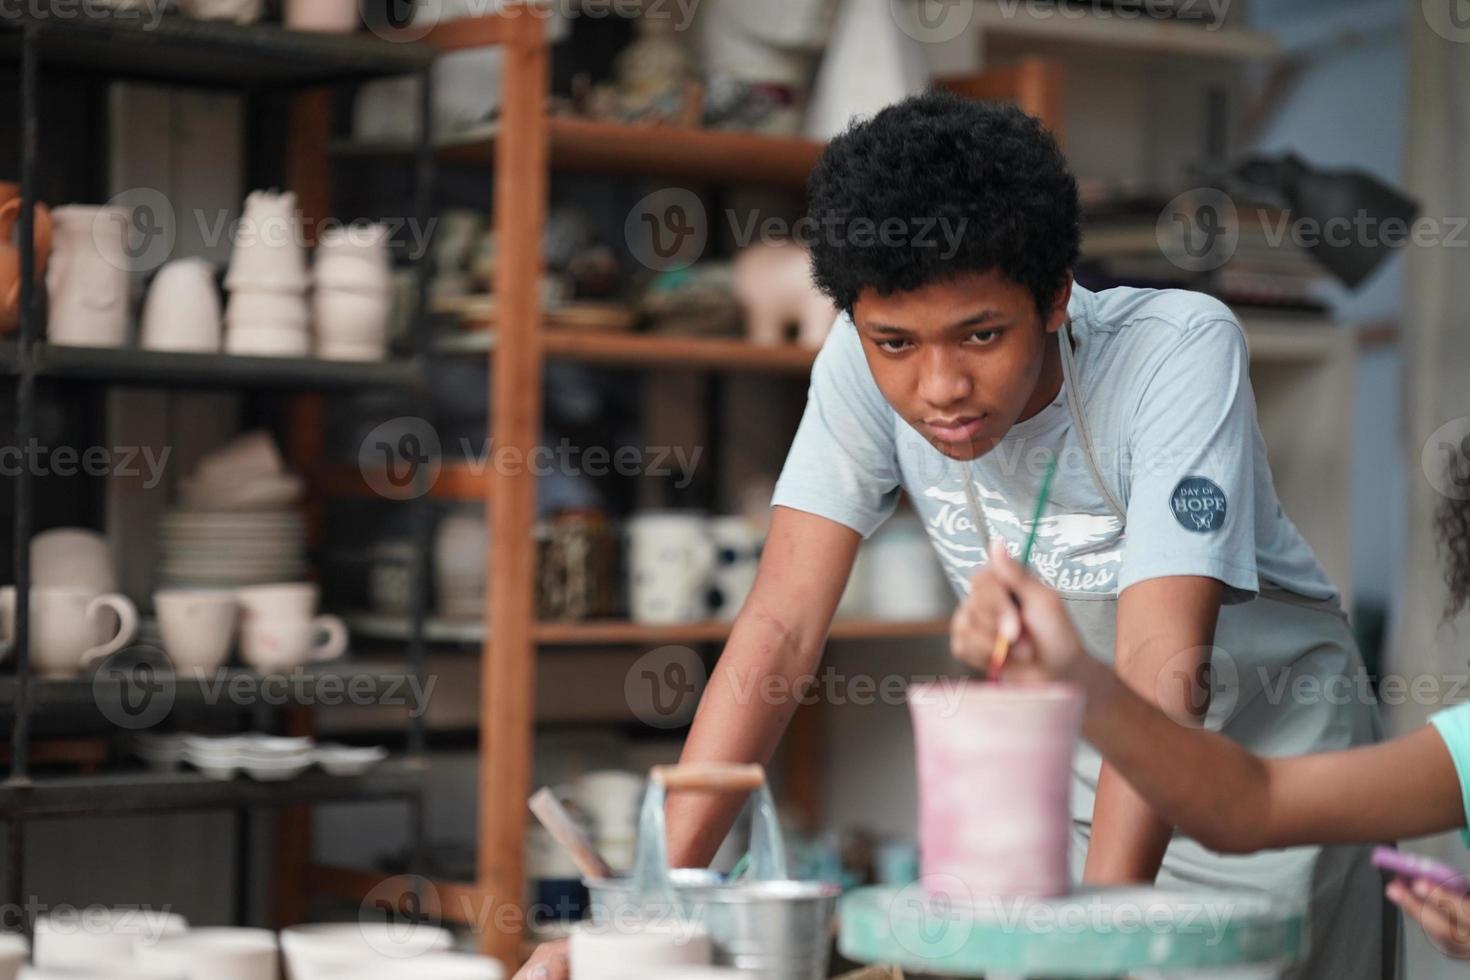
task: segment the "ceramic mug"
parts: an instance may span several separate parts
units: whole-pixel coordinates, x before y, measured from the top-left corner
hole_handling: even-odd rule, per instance
[[[293,980],[319,980],[334,969],[359,968],[385,961],[390,966],[401,966],[444,953],[452,946],[453,936],[447,930],[418,923],[379,923],[363,921],[346,923],[320,923],[291,927],[281,931],[280,941],[288,976]]]
[[[225,283],[228,290],[252,289],[304,294],[309,284],[306,269],[304,243],[295,193],[289,192],[253,191],[247,196],[243,214],[237,227]]]
[[[15,980],[29,958],[29,945],[23,935],[11,933],[0,933],[0,980]]]
[[[149,288],[143,308],[141,324],[141,344],[146,350],[217,352],[221,346],[221,311],[213,264],[201,258],[182,258],[167,263],[158,272]]]
[[[53,209],[54,245],[46,276],[49,301],[49,315],[46,338],[51,344],[92,347],[121,347],[127,341],[129,286],[127,247],[130,233],[131,209],[114,206],[99,207],[70,205]]]
[[[165,652],[177,672],[208,676],[216,672],[228,661],[238,615],[238,601],[233,593],[226,591],[182,589],[169,589],[154,592],[154,604]]]
[[[379,223],[356,223],[348,226],[329,228],[323,232],[317,246],[313,275],[316,288],[326,287],[373,292],[383,292],[390,278],[391,264],[387,246],[389,231],[387,225]]]
[[[629,593],[632,618],[638,623],[669,624],[698,621],[708,614],[708,592],[717,557],[715,545],[709,535],[706,516],[698,512],[655,511],[636,514],[628,521],[630,582]]]
[[[306,329],[310,323],[311,315],[306,296],[301,293],[285,292],[248,288],[239,288],[231,291],[226,304],[224,315],[226,322],[233,323],[276,326],[293,329]]]
[[[330,615],[321,615],[313,618],[253,620],[242,626],[240,640],[242,660],[259,672],[275,672],[284,671],[311,663],[335,659],[345,653],[349,637],[346,626],[340,618]]]
[[[291,327],[273,323],[243,323],[231,321],[226,328],[224,347],[225,353],[241,356],[276,357],[305,357],[310,354],[311,342],[309,331],[304,327]]]
[[[163,937],[153,942],[139,940],[134,947],[134,960],[143,969],[181,976],[186,980],[279,980],[280,974],[278,945],[274,932],[261,929],[228,928],[207,928]]]
[[[716,617],[729,622],[736,617],[754,586],[765,533],[759,524],[743,516],[723,516],[714,518],[709,522],[709,531],[717,550],[717,562],[713,575],[713,593],[716,599]]]
[[[131,976],[118,966],[131,963],[135,944],[155,942],[165,937],[185,933],[189,924],[182,916],[149,909],[122,909],[86,908],[38,916],[35,924],[34,959],[36,968],[93,971],[97,977]],[[170,973],[155,974],[150,971],[148,975],[170,976]]]
[[[337,287],[318,286],[313,295],[313,321],[319,338],[324,341],[342,341],[386,344],[389,317],[392,301],[385,282],[383,287],[373,290],[360,290]]]
[[[179,0],[178,5],[180,14],[194,19],[207,20],[220,20],[242,25],[253,23],[263,17],[265,5],[264,0]]]
[[[138,628],[138,613],[130,600],[117,593],[100,594],[84,588],[36,587],[31,589],[29,660],[32,670],[37,676],[55,678],[72,677],[121,649],[133,640]],[[0,639],[8,648],[14,641],[16,590],[13,585],[0,588],[0,624],[4,624],[5,633]],[[114,615],[109,617],[103,610],[111,610]]]
[[[927,892],[961,907],[989,897],[1052,897],[1070,892],[1069,853],[1072,829],[1070,801],[1073,755],[1078,743],[1084,703],[1080,688],[1059,684],[995,684],[950,679],[908,687],[908,700],[914,728],[919,790],[920,872]],[[986,828],[982,834],[964,832],[973,826]]]
[[[236,590],[235,595],[240,605],[240,623],[243,628],[257,623],[283,619],[294,620],[309,620],[316,614],[320,593],[319,586],[310,582],[293,582],[245,586]]]
[[[645,968],[709,966],[713,961],[713,946],[709,934],[691,921],[671,921],[662,923],[643,923],[634,927],[608,922],[582,922],[573,927],[569,945],[571,975],[579,980],[625,980],[630,974],[630,964],[637,964],[636,974],[641,976]]]
[[[357,0],[285,0],[284,21],[287,28],[294,30],[333,33],[352,33],[359,29],[361,22]]]
[[[31,546],[31,572],[33,585],[72,588],[87,588],[99,593],[114,591],[117,587],[109,543],[103,535],[90,529],[67,527],[48,530],[33,536]]]
[[[12,182],[0,182],[0,333],[8,332],[18,326],[20,309],[20,247],[15,240],[21,205],[21,186]],[[34,273],[37,280],[41,279],[51,250],[52,224],[50,213],[46,206],[37,201],[34,211],[33,239],[35,260]]]
[[[921,521],[911,514],[901,514],[892,518],[866,542],[869,579],[865,605],[866,615],[882,620],[899,621],[931,620],[946,617],[953,611],[954,595]]]

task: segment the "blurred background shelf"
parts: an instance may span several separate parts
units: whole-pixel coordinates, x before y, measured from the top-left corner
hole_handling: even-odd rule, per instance
[[[809,372],[817,354],[816,350],[795,345],[761,346],[739,338],[682,336],[650,333],[548,330],[542,334],[542,349],[547,357],[568,361],[628,367],[665,367],[752,373],[805,374]],[[496,337],[492,330],[465,330],[435,338],[435,350],[444,354],[480,354],[495,351]]]
[[[668,625],[651,625],[615,620],[593,620],[585,622],[537,623],[533,631],[534,640],[546,646],[601,644],[648,644],[718,642],[728,638],[733,624],[722,621]],[[829,634],[829,640],[897,639],[948,635],[948,619],[921,621],[838,620],[834,621]]]
[[[804,138],[551,116],[547,118],[549,166],[556,171],[670,177],[802,188],[824,145]],[[493,166],[500,129],[494,124],[437,141],[438,158],[448,163]],[[406,157],[414,151],[408,143],[343,140],[331,144],[337,156]]]
[[[1129,16],[1129,11],[1109,9],[1102,14],[1088,15],[1080,8],[1068,11],[1059,6],[1049,8],[1050,16],[1033,15],[1031,10],[1019,10],[1016,0],[978,0],[973,5],[973,21],[984,34],[986,44],[1002,49],[1011,45],[1027,54],[1070,58],[1103,57],[1114,59],[1128,55],[1187,63],[1192,60],[1243,61],[1273,57],[1281,53],[1281,45],[1273,34],[1244,27],[1144,16]]]
[[[29,684],[32,710],[39,715],[71,712],[133,702],[145,705],[157,698],[167,698],[172,705],[195,707],[235,707],[259,704],[286,707],[315,704],[328,697],[345,696],[349,685],[355,690],[384,693],[402,689],[416,679],[410,671],[370,661],[345,660],[339,663],[317,665],[287,674],[264,675],[248,669],[230,668],[207,678],[139,667],[119,672],[104,669],[95,675],[61,679],[33,679]],[[12,715],[19,684],[14,675],[0,677],[0,718]]]
[[[386,387],[401,388],[421,387],[425,382],[423,366],[416,361],[349,362],[310,358],[262,357],[150,351],[137,349],[68,347],[42,344],[37,346],[35,367],[38,377],[137,386],[186,388],[252,387],[318,390]]]
[[[0,60],[18,60],[23,31],[34,31],[42,62],[76,72],[130,79],[237,89],[244,87],[298,88],[426,71],[435,53],[428,46],[387,40],[365,32],[352,35],[294,31],[272,24],[241,25],[162,14],[162,4],[148,3],[137,9],[109,9],[101,4],[74,4],[59,0],[28,0],[0,18]]]
[[[139,771],[88,776],[39,778],[30,784],[0,784],[0,812],[33,816],[70,816],[111,815],[179,810],[290,805],[373,799],[411,799],[421,792],[428,766],[420,759],[390,759],[359,776],[335,777],[316,770],[282,782],[258,782],[246,776],[219,782],[195,772],[162,773]]]
[[[577,622],[541,622],[534,625],[534,641],[543,646],[622,645],[719,642],[728,638],[733,624],[725,621],[709,621],[683,624],[651,625],[622,620],[589,620]],[[829,635],[829,640],[899,639],[948,635],[949,620],[895,621],[858,619],[844,620],[835,620]],[[353,633],[364,638],[397,641],[407,640],[412,629],[407,617],[376,613],[356,613],[344,617]],[[430,616],[425,622],[425,638],[428,642],[478,644],[486,638],[483,624],[479,620],[451,619]]]

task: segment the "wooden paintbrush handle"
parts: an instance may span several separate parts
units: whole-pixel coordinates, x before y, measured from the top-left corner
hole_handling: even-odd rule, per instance
[[[568,852],[579,871],[586,879],[599,880],[613,877],[613,872],[578,825],[573,820],[549,788],[543,788],[531,797],[529,804],[530,808],[553,838]]]
[[[651,770],[650,779],[668,791],[749,792],[759,789],[765,782],[764,768],[757,764],[712,763],[693,763],[670,766],[656,766]]]

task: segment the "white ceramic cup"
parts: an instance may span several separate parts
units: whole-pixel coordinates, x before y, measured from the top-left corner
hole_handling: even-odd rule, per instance
[[[224,315],[227,322],[262,326],[271,325],[292,329],[306,329],[310,321],[310,311],[305,293],[261,290],[247,287],[241,287],[231,291],[225,306]]]
[[[717,618],[728,621],[735,618],[753,588],[758,571],[760,554],[764,539],[764,531],[759,524],[743,516],[723,516],[712,518],[708,529],[717,549],[717,563],[713,573],[713,590],[720,600],[715,611]]]
[[[320,339],[362,343],[386,341],[392,301],[386,278],[379,288],[372,290],[359,290],[320,286],[313,293],[313,316],[316,332]]]
[[[700,512],[651,511],[637,514],[628,521],[630,582],[629,589],[632,618],[639,623],[670,624],[697,621],[708,615],[708,591],[716,561],[716,548],[708,532],[707,518]]]
[[[285,27],[294,30],[333,33],[351,33],[357,31],[361,25],[360,15],[357,0],[286,0],[284,14]]]
[[[570,939],[570,974],[577,980],[629,980],[633,975],[641,976],[648,967],[697,967],[712,964],[713,950],[709,935],[692,922],[632,925],[619,923],[582,922],[573,928]]]
[[[100,592],[114,591],[117,587],[110,547],[106,538],[100,533],[85,528],[56,528],[34,535],[31,544],[31,572],[33,584],[40,586],[87,588]]]
[[[304,924],[282,930],[280,940],[289,980],[324,980],[332,969],[361,968],[385,963],[388,967],[400,966],[447,951],[452,943],[452,934],[441,928],[418,924],[391,924],[367,922]]]
[[[242,626],[240,634],[241,657],[248,665],[260,672],[279,672],[312,663],[330,660],[342,655],[347,648],[349,636],[345,623],[335,615],[322,615],[307,619],[284,619],[254,620]]]
[[[318,289],[326,287],[374,292],[384,290],[390,279],[391,264],[387,246],[390,229],[383,223],[357,223],[347,226],[330,228],[323,231],[318,243],[313,270],[314,281]]]
[[[324,969],[320,974],[321,980],[503,980],[505,972],[499,961],[483,956],[459,953],[428,953],[413,958],[400,960],[382,956],[350,966],[335,966]]]
[[[123,595],[76,588],[36,587],[31,589],[29,660],[31,669],[37,676],[52,678],[72,677],[121,649],[133,640],[138,628],[138,614],[132,602]],[[6,630],[3,640],[7,650],[14,640],[13,634],[17,593],[14,585],[0,588],[0,621]]]
[[[178,0],[179,13],[194,19],[209,20],[220,20],[243,25],[257,21],[263,16],[265,7],[264,0]]]
[[[359,362],[371,362],[385,360],[388,350],[387,338],[378,342],[355,342],[318,340],[315,352],[317,357],[325,360]]]
[[[185,980],[280,980],[278,944],[274,932],[260,929],[210,928],[193,930],[160,938],[153,942],[139,940],[135,946],[134,958],[141,969],[179,975]]]
[[[224,348],[224,353],[239,356],[276,357],[308,357],[311,352],[311,339],[309,331],[305,327],[297,328],[265,323],[242,323],[231,321],[226,325]]]
[[[242,289],[270,290],[302,294],[309,284],[306,268],[304,242],[295,194],[291,192],[278,193],[260,190],[249,193],[236,231],[225,285],[232,292]]]
[[[866,614],[874,618],[895,621],[940,619],[953,612],[954,596],[927,534],[918,518],[907,514],[892,518],[864,544],[868,553],[870,577],[866,599]]]
[[[236,597],[240,605],[242,627],[262,622],[284,619],[293,620],[309,620],[316,614],[321,589],[313,582],[288,582],[246,586],[236,590]]]
[[[200,675],[210,675],[218,671],[228,659],[234,636],[238,613],[238,600],[232,592],[211,590],[168,589],[155,592],[153,598],[165,652],[177,672]]]
[[[9,933],[0,933],[0,980],[15,980],[29,958],[30,947],[23,935]]]
[[[54,230],[53,245],[46,272],[49,307],[46,340],[55,345],[97,347],[122,347],[127,340],[129,305],[129,281],[127,251],[132,211],[128,208],[68,205],[51,209]]]
[[[47,970],[62,969],[87,971],[98,977],[127,976],[123,971],[131,964],[135,943],[156,942],[165,937],[184,933],[188,927],[187,920],[176,914],[147,909],[114,909],[91,907],[41,915],[35,923],[34,966]]]
[[[238,435],[222,446],[209,452],[194,465],[193,475],[196,480],[227,483],[260,475],[274,475],[284,472],[285,464],[274,439],[267,430],[257,429]]]
[[[150,286],[143,308],[141,326],[141,345],[146,349],[167,351],[219,352],[222,341],[222,322],[219,296],[215,281],[215,265],[201,258],[183,258],[171,261],[160,269]]]

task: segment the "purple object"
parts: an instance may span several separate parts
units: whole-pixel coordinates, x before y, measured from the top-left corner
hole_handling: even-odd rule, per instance
[[[1381,846],[1374,849],[1372,860],[1375,866],[1401,877],[1426,880],[1438,887],[1445,887],[1460,895],[1470,895],[1470,876],[1455,867],[1424,857],[1405,853],[1391,847]]]

